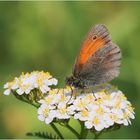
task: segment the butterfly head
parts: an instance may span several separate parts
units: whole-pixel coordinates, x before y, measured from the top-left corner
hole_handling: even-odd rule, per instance
[[[71,86],[73,86],[77,88],[77,87],[80,88],[84,88],[85,86],[81,79],[77,78],[73,76],[69,76],[71,77],[66,77],[66,85]]]

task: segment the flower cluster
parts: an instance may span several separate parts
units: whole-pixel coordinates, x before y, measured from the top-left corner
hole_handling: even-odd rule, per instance
[[[19,95],[21,95],[25,93],[25,94],[29,94],[33,89],[38,89],[42,92],[40,93],[45,93],[49,91],[50,90],[50,86],[53,85],[57,85],[57,79],[53,78],[51,74],[50,76],[50,73],[41,71],[42,72],[36,71],[32,71],[34,72],[24,74],[23,72],[20,76],[20,77],[17,78],[17,77],[12,81],[11,82],[7,82],[4,86],[5,92],[4,90],[4,95],[8,95],[12,92],[10,91],[17,91],[15,92]]]
[[[39,103],[40,107],[38,109],[38,119],[46,122],[44,123],[49,124],[55,120],[62,120],[69,119],[72,117],[77,120],[79,120],[84,123],[84,126],[88,129],[94,128],[95,130],[100,131],[111,126],[115,124],[120,124],[127,125],[131,124],[130,119],[134,119],[134,110],[131,104],[122,92],[110,84],[106,84],[95,86],[91,88],[83,89],[76,89],[73,87],[69,87],[58,89],[51,89],[50,86],[57,85],[58,80],[54,78],[47,72],[42,72],[35,71],[33,72],[24,74],[23,72],[22,75],[10,82],[7,82],[4,86],[5,90],[3,94],[8,95],[13,91],[17,96],[24,94],[25,98],[19,98],[31,104],[30,99],[26,99],[26,94],[30,94],[34,90],[33,95],[37,91],[33,89],[38,89],[43,96],[40,98],[34,98],[39,100],[36,101],[37,105]],[[40,96],[40,94],[36,94],[36,97]],[[22,95],[18,97],[23,97]]]
[[[50,90],[50,91],[47,96],[43,99],[38,102],[42,104],[41,105],[39,109],[38,110],[38,119],[42,121],[45,121],[46,124],[48,124],[52,122],[54,118],[63,119],[69,119],[75,112],[74,113],[74,109],[75,111],[74,106],[71,106],[72,102],[73,104],[74,98],[71,94],[71,89],[68,87],[64,89],[56,89]]]
[[[130,102],[127,99],[122,92],[112,86],[107,84],[108,85],[104,85],[94,88],[96,89],[92,89],[93,92],[88,92],[86,91],[83,93],[76,91],[73,88],[73,91],[68,87],[64,89],[56,89],[50,90],[47,96],[43,99],[38,102],[41,104],[38,110],[38,119],[45,122],[47,124],[51,123],[54,119],[68,119],[73,116],[74,118],[79,120],[82,121],[87,129],[95,128],[98,131],[100,131],[111,126],[115,124],[121,124],[126,125],[131,124],[131,123],[130,119],[134,119],[134,112]]]

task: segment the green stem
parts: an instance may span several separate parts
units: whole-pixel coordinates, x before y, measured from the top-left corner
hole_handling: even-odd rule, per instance
[[[88,132],[88,130],[84,129],[82,133],[81,134],[80,138],[82,139],[86,139]]]
[[[15,94],[14,94],[16,98],[31,105],[32,105],[37,108],[39,107],[39,105],[33,102],[30,102],[22,97],[23,96],[19,96]],[[64,139],[62,135],[55,125],[52,123],[50,124],[51,126],[61,139]]]
[[[78,132],[69,125],[67,124],[64,126],[66,127],[72,132],[76,135],[77,138],[80,138],[80,136]]]
[[[83,122],[80,122],[81,126],[80,138],[82,139],[86,139],[88,132],[88,131],[89,130],[85,129],[84,124]]]
[[[26,100],[15,94],[14,94],[17,99],[19,99],[19,100],[29,104],[32,105],[37,108],[39,107],[39,105],[35,103],[31,102],[30,102],[27,100]]]
[[[63,135],[61,133],[57,128],[54,123],[49,124],[51,125],[51,126],[55,131],[61,139],[64,139]]]
[[[95,135],[94,139],[98,139],[100,135],[101,135],[103,131],[101,131],[97,133],[95,131],[94,135]]]

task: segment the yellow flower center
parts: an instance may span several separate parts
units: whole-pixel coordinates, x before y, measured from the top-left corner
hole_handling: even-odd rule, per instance
[[[66,107],[65,107],[63,108],[62,108],[59,110],[61,114],[65,114],[67,111]]]
[[[125,111],[123,115],[123,116],[125,120],[128,116],[128,115]]]
[[[43,110],[43,114],[46,116],[48,116],[49,110],[50,109],[46,108]]]
[[[102,98],[105,100],[110,100],[111,96],[110,98],[110,95],[107,95]]]
[[[115,107],[118,108],[120,108],[121,102],[119,101],[117,102]]]
[[[100,106],[96,111],[96,113],[100,114],[101,116],[104,112],[104,111]]]
[[[89,112],[88,111],[84,109],[83,111],[82,109],[81,115],[84,117],[88,116]]]
[[[87,95],[85,99],[85,100],[89,100],[89,102],[92,102],[93,100],[93,95],[89,94],[91,95]]]
[[[81,100],[80,100],[77,106],[80,108],[84,107],[85,105],[85,103]]]
[[[37,79],[37,84],[40,86],[44,85],[43,84],[43,78],[41,77]]]
[[[113,114],[110,114],[110,118],[114,121],[116,121],[117,117]]]
[[[97,117],[94,117],[93,122],[92,120],[93,124],[98,125],[100,121],[99,120]]]
[[[65,101],[65,96],[63,95],[61,95],[61,100],[62,102]]]
[[[46,101],[45,102],[48,104],[50,104],[52,100],[52,98],[48,98],[44,100]]]

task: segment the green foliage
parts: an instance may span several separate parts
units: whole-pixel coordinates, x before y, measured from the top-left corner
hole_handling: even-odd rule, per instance
[[[61,139],[59,138],[57,137],[59,136],[55,136],[55,135],[50,133],[49,135],[47,132],[35,132],[33,133],[29,132],[25,135],[33,137],[39,137],[41,139]]]

